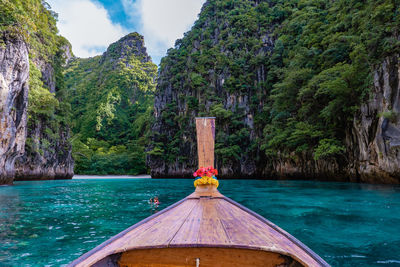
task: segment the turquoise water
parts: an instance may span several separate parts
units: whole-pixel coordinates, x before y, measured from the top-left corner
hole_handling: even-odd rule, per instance
[[[133,224],[174,203],[193,191],[192,180],[185,180],[114,179],[112,180],[78,180],[27,182],[17,182],[12,187],[0,187],[0,266],[63,266],[87,251]],[[221,181],[220,192],[260,214],[289,232],[311,248],[333,266],[400,266],[400,187],[336,183],[329,183],[294,181]],[[157,195],[162,203],[157,209],[148,205],[148,199]]]

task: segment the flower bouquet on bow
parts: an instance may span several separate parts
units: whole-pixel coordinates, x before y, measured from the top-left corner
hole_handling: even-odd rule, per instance
[[[203,167],[199,168],[196,172],[193,173],[194,178],[195,176],[194,186],[196,187],[200,185],[215,185],[217,188],[219,185],[219,183],[216,177],[217,174],[218,176],[218,171],[211,166],[205,168]]]

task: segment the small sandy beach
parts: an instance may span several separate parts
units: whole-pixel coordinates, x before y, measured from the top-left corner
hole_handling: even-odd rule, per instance
[[[135,176],[123,175],[75,175],[74,174],[73,179],[149,179],[152,177],[149,175],[139,175]]]

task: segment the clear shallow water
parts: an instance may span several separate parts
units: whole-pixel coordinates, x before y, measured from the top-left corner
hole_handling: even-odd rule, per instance
[[[78,180],[27,182],[17,182],[12,187],[0,187],[0,266],[62,266],[119,232],[190,194],[194,190],[192,180],[112,179],[114,180]],[[333,266],[400,266],[400,187],[336,183],[328,183],[293,181],[228,181],[222,180],[219,188],[222,193],[260,214],[287,231],[307,245]],[[157,210],[148,204],[148,199],[157,195],[162,203]]]

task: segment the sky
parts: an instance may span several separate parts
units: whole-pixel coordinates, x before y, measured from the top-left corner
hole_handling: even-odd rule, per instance
[[[170,48],[174,46],[176,39],[182,38],[184,33],[189,30],[195,21],[205,0],[47,0],[53,10],[58,13],[58,20],[57,24],[60,34],[68,39],[71,43],[74,54],[78,57],[92,57],[103,53],[110,44],[118,40],[122,37],[131,32],[137,32],[144,36],[146,48],[149,54],[152,58],[153,62],[158,65],[162,57],[166,55],[166,51]]]

